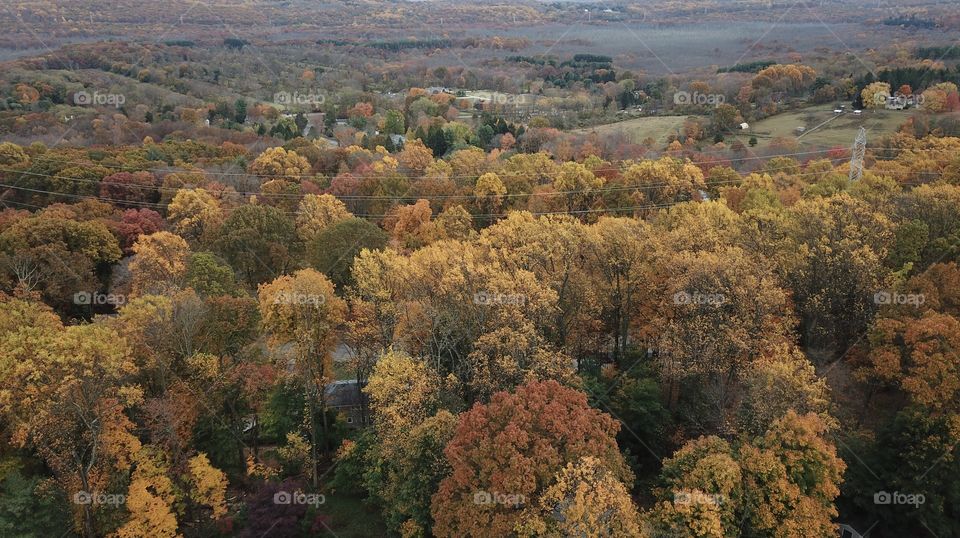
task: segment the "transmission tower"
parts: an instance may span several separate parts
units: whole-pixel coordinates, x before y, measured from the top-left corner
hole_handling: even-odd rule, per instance
[[[852,181],[857,181],[861,179],[863,175],[864,160],[865,156],[867,139],[867,130],[862,126],[859,131],[852,150],[852,155],[850,163],[850,168],[849,179]]]

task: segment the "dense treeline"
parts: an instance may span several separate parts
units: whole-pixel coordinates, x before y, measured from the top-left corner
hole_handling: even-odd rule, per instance
[[[932,29],[937,27],[937,23],[934,21],[921,18],[914,14],[913,15],[907,16],[903,15],[895,17],[891,17],[884,19],[883,24],[890,26],[903,26],[927,29]]]
[[[889,83],[894,88],[899,88],[905,84],[917,90],[921,90],[943,82],[951,82],[955,84],[960,84],[960,68],[952,69],[911,68],[884,69],[878,72],[875,77],[869,73],[857,81],[858,86],[862,87],[877,81]]]
[[[756,62],[739,63],[729,67],[719,68],[716,73],[733,73],[737,72],[748,73],[756,73],[777,63],[773,61],[754,61]]]
[[[82,1],[37,1],[0,14],[15,40],[37,27],[79,43],[0,67],[0,536],[167,537],[263,536],[816,538],[835,535],[841,522],[876,538],[960,534],[960,176],[960,93],[948,49],[922,63],[909,56],[917,30],[885,27],[882,47],[857,55],[755,43],[745,64],[662,75],[624,69],[646,53],[603,45],[607,23],[653,26],[778,17],[767,1],[626,5],[333,2],[244,2],[198,8],[181,0],[136,9],[137,0],[117,0],[94,17]],[[904,117],[870,136],[861,180],[850,180],[850,150],[786,136],[758,142],[757,121],[792,109],[831,110],[837,101],[884,109],[893,95],[923,109],[839,114],[825,128]],[[559,34],[554,57],[510,25],[588,21],[587,34]],[[633,137],[617,129],[574,129],[615,120],[673,121],[675,126]],[[953,26],[948,7],[910,4],[906,26],[929,20]],[[874,8],[835,1],[836,19],[877,26]],[[85,42],[119,27],[151,39]],[[892,67],[860,77],[864,61]],[[821,25],[820,14],[793,13]]]
[[[955,59],[960,58],[960,50],[953,46],[940,46],[938,47],[920,47],[917,51],[917,57],[923,59],[939,60],[946,59]]]
[[[912,534],[925,525],[944,536],[956,532],[956,488],[924,470],[949,478],[957,463],[956,297],[960,243],[960,139],[900,137],[887,140],[858,184],[829,159],[774,158],[751,175],[674,158],[610,163],[593,156],[560,163],[545,153],[505,155],[461,148],[440,160],[415,139],[399,152],[323,147],[302,139],[249,156],[239,146],[176,142],[87,150],[0,145],[5,203],[22,208],[0,211],[2,413],[5,429],[3,495],[59,526],[87,536],[261,534],[271,527],[295,535],[357,528],[342,508],[363,497],[383,518],[363,517],[364,533],[444,536],[561,535],[602,529],[619,536],[666,536],[703,528],[703,536],[828,535],[837,520],[862,528],[881,519],[880,537]],[[324,396],[338,379],[368,398],[355,415]],[[874,503],[874,494],[897,491],[927,500],[905,511]],[[36,528],[3,505],[0,528],[28,534]],[[310,502],[277,505],[286,493]],[[246,161],[241,173],[221,167]],[[315,170],[338,170],[329,181]]]

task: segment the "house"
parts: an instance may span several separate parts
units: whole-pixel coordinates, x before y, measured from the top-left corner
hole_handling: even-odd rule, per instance
[[[399,148],[404,146],[407,140],[405,136],[400,134],[391,134],[390,137],[392,143],[395,147]]]
[[[798,126],[795,130],[795,131],[798,135],[803,134],[805,133],[807,129],[806,128],[805,126]]]
[[[369,405],[369,397],[361,391],[362,387],[356,380],[340,380],[326,385],[324,392],[325,403],[330,408],[343,416],[347,424],[353,428],[359,428],[369,423],[368,413]]]
[[[919,107],[920,103],[915,95],[904,95],[898,92],[891,96],[887,96],[885,107],[888,110],[902,110],[914,107]]]
[[[748,130],[750,127],[748,123],[745,122],[740,124],[740,129],[743,130]]]
[[[325,129],[325,113],[321,112],[313,112],[305,114],[307,123],[303,130],[303,136],[306,137],[313,131],[318,136],[322,134]]]

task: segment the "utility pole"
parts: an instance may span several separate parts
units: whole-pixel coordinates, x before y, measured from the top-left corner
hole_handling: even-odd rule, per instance
[[[850,168],[849,179],[852,181],[858,181],[862,179],[867,139],[867,130],[862,126],[859,131],[852,150],[852,155],[850,163]]]

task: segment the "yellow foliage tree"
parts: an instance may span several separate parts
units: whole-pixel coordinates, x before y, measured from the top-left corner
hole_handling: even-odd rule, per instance
[[[220,202],[204,189],[179,189],[176,193],[168,206],[167,220],[172,224],[175,231],[181,236],[194,239],[212,235],[223,220],[223,212],[220,206]]]
[[[177,499],[174,485],[167,475],[169,470],[162,457],[153,446],[144,446],[135,457],[135,468],[132,474],[126,501],[126,506],[130,513],[130,517],[114,534],[114,538],[138,538],[146,536],[155,536],[161,538],[172,538],[182,536],[177,532],[178,524],[173,507]]]
[[[132,294],[136,296],[147,294],[165,294],[179,287],[186,272],[190,251],[189,245],[182,237],[168,232],[157,232],[139,238],[132,248],[134,256],[129,265],[132,278]]]
[[[555,483],[546,489],[539,500],[539,506],[531,507],[534,514],[520,529],[520,535],[541,536],[556,538],[574,536],[586,538],[645,537],[641,530],[639,514],[625,486],[593,456],[585,456],[575,463],[569,463],[558,473]]]
[[[422,362],[397,351],[389,351],[378,360],[368,383],[364,390],[369,395],[374,415],[374,422],[381,444],[384,457],[389,459],[393,450],[400,445],[413,428],[427,419],[437,407],[440,382],[436,375]]]
[[[866,86],[861,92],[862,101],[865,108],[872,109],[881,109],[885,108],[888,99],[891,95],[891,84],[884,82],[875,82]]]
[[[587,168],[583,165],[575,162],[567,162],[562,165],[559,173],[553,183],[553,187],[556,192],[561,194],[562,199],[566,201],[566,210],[570,213],[587,210],[593,197],[593,192],[603,186],[603,179],[597,177]]]
[[[433,163],[433,155],[432,150],[425,145],[420,139],[414,139],[406,142],[403,149],[397,156],[400,165],[415,175],[422,175],[427,168]]]
[[[249,166],[250,172],[264,179],[279,179],[286,178],[298,181],[299,177],[306,175],[310,172],[311,167],[309,162],[294,151],[288,151],[281,147],[274,147],[266,150],[257,157]]]
[[[429,243],[435,236],[435,228],[430,220],[432,213],[429,202],[424,199],[420,199],[415,204],[399,206],[392,210],[384,221],[384,227],[388,232],[396,246],[407,249],[416,249]]]
[[[309,241],[313,239],[328,226],[347,219],[352,216],[343,203],[334,196],[327,194],[318,195],[308,194],[301,201],[298,209],[296,221],[297,232],[304,241]]]
[[[138,371],[132,360],[130,347],[123,337],[103,323],[63,327],[58,319],[48,317],[49,308],[0,295],[0,320],[21,321],[34,320],[29,324],[14,326],[0,323],[0,409],[14,447],[32,447],[53,472],[62,488],[71,496],[81,494],[110,493],[109,486],[118,474],[127,470],[141,445],[125,412],[142,402],[143,392],[133,381]],[[76,530],[91,538],[98,532],[93,507],[90,503],[75,503]]]
[[[507,189],[497,174],[490,172],[481,175],[477,180],[473,192],[479,208],[482,213],[490,214],[499,209],[503,201],[503,196],[507,193]],[[492,216],[489,220],[493,220]]]
[[[334,286],[326,276],[312,269],[304,269],[293,274],[279,277],[273,281],[259,286],[258,295],[261,323],[269,334],[271,343],[282,345],[293,342],[296,350],[295,373],[296,379],[305,392],[305,398],[310,408],[309,421],[312,462],[319,462],[320,425],[315,422],[319,412],[324,422],[322,426],[325,434],[327,428],[324,396],[326,384],[333,380],[332,359],[331,353],[336,341],[335,329],[343,323],[347,312],[346,303],[334,294]],[[319,486],[319,470],[314,464],[311,474],[314,487]]]
[[[211,507],[212,512],[211,517],[216,520],[227,514],[226,498],[227,478],[223,472],[212,466],[206,454],[201,452],[188,461],[188,465],[190,473],[190,479],[193,485],[191,496],[196,503]]]
[[[666,204],[699,199],[699,192],[706,188],[704,176],[701,170],[689,162],[669,157],[665,157],[655,161],[644,161],[630,166],[623,173],[623,180],[626,185],[635,187],[637,191],[636,199],[645,203],[660,204]]]

